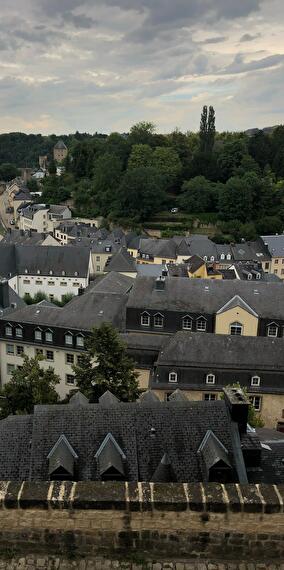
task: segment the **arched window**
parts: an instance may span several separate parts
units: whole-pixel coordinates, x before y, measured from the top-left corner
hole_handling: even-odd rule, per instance
[[[260,377],[256,375],[251,377],[251,386],[260,386]]]
[[[141,321],[140,321],[142,326],[150,326],[150,317],[149,313],[145,312],[144,311],[141,315]]]
[[[49,275],[53,275],[53,271],[51,269],[49,272]]]
[[[53,342],[53,333],[49,328],[45,333],[45,341],[50,343]]]
[[[209,384],[215,384],[215,375],[211,373],[208,373],[206,376],[206,383]]]
[[[197,320],[196,326],[196,330],[199,332],[205,332],[206,330],[206,319],[203,317],[199,317]]]
[[[210,260],[212,261],[210,262],[214,262],[214,258],[215,260],[214,256],[211,256]]]
[[[177,382],[177,373],[173,371],[169,373],[169,382],[173,383],[176,382]]]
[[[220,257],[221,260],[225,260],[225,254],[222,253]]]
[[[182,320],[182,326],[183,330],[192,330],[192,318],[189,316],[184,316]]]
[[[230,325],[230,335],[235,336],[241,336],[243,333],[243,326],[242,324],[238,322],[235,322]]]
[[[162,314],[158,313],[154,315],[154,327],[159,328],[163,328],[164,324],[164,318]]]
[[[73,334],[71,332],[67,332],[65,335],[65,345],[70,346],[74,345],[73,344]]]
[[[276,323],[272,323],[268,325],[267,330],[267,336],[270,337],[277,337],[278,335],[278,325],[277,327]]]
[[[207,256],[205,256],[203,257],[204,261],[207,261],[208,257],[207,259]]]
[[[227,260],[231,260],[231,254],[227,254]]]

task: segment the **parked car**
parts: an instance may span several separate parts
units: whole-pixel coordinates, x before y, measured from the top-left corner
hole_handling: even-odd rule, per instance
[[[175,213],[173,214],[178,213],[179,209],[177,208],[172,208],[171,211],[171,213]]]

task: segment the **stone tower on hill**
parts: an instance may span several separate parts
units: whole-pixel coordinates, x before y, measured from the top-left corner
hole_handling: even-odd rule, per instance
[[[53,153],[55,162],[61,162],[66,158],[68,154],[68,150],[65,144],[62,140],[59,140],[54,147]]]

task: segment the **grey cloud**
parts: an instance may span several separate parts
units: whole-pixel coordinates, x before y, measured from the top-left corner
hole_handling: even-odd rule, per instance
[[[242,42],[248,42],[252,41],[257,38],[261,36],[260,32],[254,35],[247,33],[245,33],[240,39],[239,41]]]
[[[208,38],[204,40],[197,42],[198,43],[202,45],[203,44],[215,44],[220,43],[226,40],[228,38],[225,36],[215,36],[217,37]]]
[[[254,71],[273,67],[283,62],[284,60],[284,54],[277,54],[263,58],[259,60],[254,60],[250,62],[243,62],[243,54],[237,54],[233,62],[228,66],[225,69],[222,73],[229,74],[238,74],[250,71]]]
[[[64,14],[64,21],[72,24],[73,26],[77,28],[82,28],[89,29],[95,27],[95,26],[97,22],[92,18],[83,14],[76,15],[71,12],[68,12]]]

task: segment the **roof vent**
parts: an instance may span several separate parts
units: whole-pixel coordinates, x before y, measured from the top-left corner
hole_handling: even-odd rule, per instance
[[[166,280],[164,276],[161,276],[156,279],[155,287],[157,291],[164,291],[165,289],[165,282]]]

